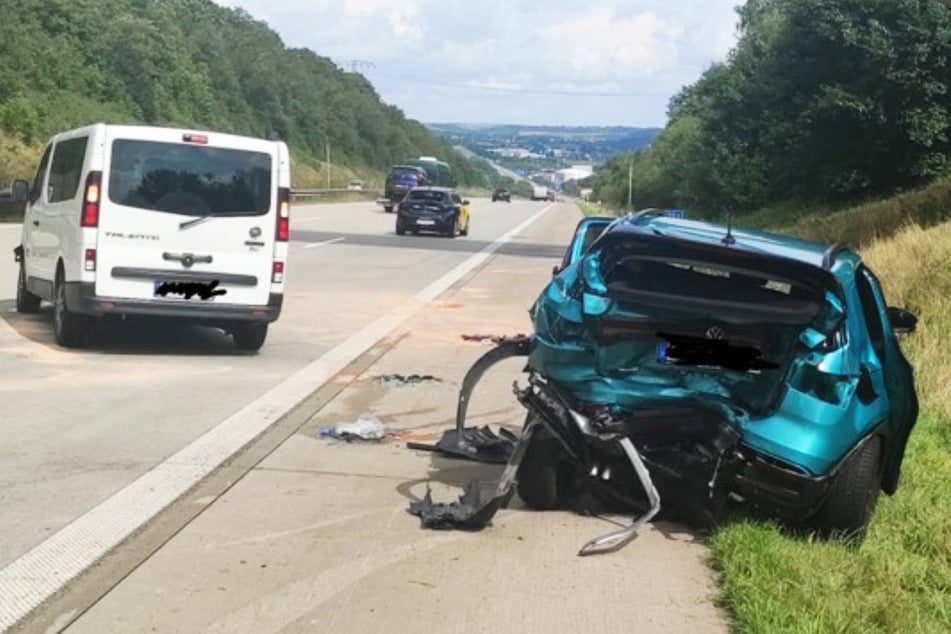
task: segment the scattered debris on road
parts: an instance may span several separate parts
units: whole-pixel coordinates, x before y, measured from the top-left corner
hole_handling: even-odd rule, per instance
[[[485,504],[482,503],[479,487],[477,483],[469,483],[458,501],[450,504],[434,503],[431,496],[431,491],[427,486],[427,493],[422,500],[410,503],[410,513],[419,517],[423,527],[440,530],[449,530],[456,529],[477,531],[482,529],[490,523],[492,516],[507,503],[510,496],[501,497],[495,496]]]
[[[515,491],[516,474],[524,475],[520,468],[527,455],[530,459],[524,476],[542,478],[535,484],[542,490],[552,491],[559,475],[572,474],[577,487],[583,490],[579,510],[589,514],[621,503],[626,508],[643,508],[643,501],[632,499],[620,492],[638,483],[647,497],[647,510],[626,527],[590,541],[579,552],[581,556],[615,551],[631,541],[660,510],[660,497],[641,458],[628,437],[612,429],[587,431],[604,443],[616,444],[622,459],[630,462],[632,479],[626,477],[618,488],[610,476],[610,470],[593,469],[594,477],[587,477],[590,457],[581,453],[588,448],[574,437],[572,423],[578,423],[570,415],[571,409],[559,410],[559,395],[547,389],[543,382],[533,375],[530,386],[523,390],[513,385],[514,393],[529,412],[520,435],[506,433],[495,442],[478,431],[464,426],[469,397],[476,384],[490,367],[506,359],[531,355],[534,337],[521,336],[507,338],[483,355],[470,369],[464,379],[457,406],[456,429],[444,434],[442,452],[453,457],[472,459],[486,445],[509,454],[493,497],[483,502],[476,482],[471,482],[457,501],[450,503],[433,503],[429,490],[423,500],[410,503],[409,512],[420,518],[424,528],[478,530],[489,525],[496,512],[507,505]],[[546,463],[547,456],[530,455],[528,451],[536,436],[539,442],[554,441],[566,452],[566,464]],[[558,474],[558,467],[566,468]]]
[[[451,458],[460,458],[478,462],[503,464],[508,461],[518,437],[502,427],[498,436],[487,426],[480,428],[473,427],[465,428],[462,432],[462,442],[459,441],[460,433],[457,429],[447,430],[439,441],[434,445],[412,442],[407,443],[407,448],[412,449],[436,452]]]
[[[379,383],[398,386],[413,385],[423,383],[440,383],[444,380],[440,378],[432,375],[424,375],[414,374],[406,376],[399,374],[389,374],[375,377],[374,380]]]
[[[378,418],[371,414],[363,414],[355,422],[338,424],[334,427],[324,427],[319,430],[319,436],[340,439],[349,442],[353,440],[358,440],[381,441],[385,436],[385,426]]]
[[[514,336],[491,335],[485,334],[464,334],[460,336],[464,341],[481,342],[486,342],[486,341],[497,344],[507,340],[525,337],[525,335],[521,334]]]

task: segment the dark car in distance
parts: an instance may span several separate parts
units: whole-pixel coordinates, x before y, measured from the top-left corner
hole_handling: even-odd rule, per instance
[[[421,167],[409,165],[397,165],[392,167],[385,181],[384,198],[384,209],[387,213],[391,213],[395,207],[399,205],[410,190],[417,187],[425,187],[431,185],[431,181],[425,170]]]
[[[398,236],[408,233],[434,232],[452,238],[469,235],[469,200],[463,200],[454,189],[446,187],[422,187],[411,190],[398,207],[395,231]]]
[[[492,197],[492,202],[501,201],[511,202],[511,192],[506,188],[498,188],[493,191]]]

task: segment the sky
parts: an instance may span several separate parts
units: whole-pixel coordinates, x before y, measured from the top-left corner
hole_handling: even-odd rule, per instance
[[[363,73],[385,102],[397,106],[410,118],[427,123],[506,123],[528,125],[566,125],[664,127],[669,99],[684,86],[695,82],[710,64],[724,60],[736,41],[736,6],[743,0],[546,0],[221,0],[219,4],[243,9],[276,31],[287,46],[308,48],[348,69]]]

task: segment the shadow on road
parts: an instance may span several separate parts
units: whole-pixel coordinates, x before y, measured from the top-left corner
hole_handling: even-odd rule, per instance
[[[75,349],[76,353],[122,355],[229,356],[244,356],[255,354],[240,351],[235,348],[229,335],[218,329],[147,318],[130,318],[126,321],[114,320],[101,320],[92,331],[84,347]],[[0,301],[0,318],[24,339],[57,350],[69,350],[60,347],[54,339],[52,307],[44,303],[39,314],[22,314],[16,312],[14,300]]]
[[[472,239],[468,237],[459,237],[452,239],[436,235],[416,235],[398,236],[392,232],[381,234],[367,234],[315,231],[297,229],[292,231],[291,241],[298,243],[314,243],[343,238],[342,246],[359,246],[426,250],[465,253],[479,253],[493,242]],[[521,257],[550,259],[560,261],[564,255],[566,246],[536,243],[521,243],[509,242],[500,247],[494,254]]]

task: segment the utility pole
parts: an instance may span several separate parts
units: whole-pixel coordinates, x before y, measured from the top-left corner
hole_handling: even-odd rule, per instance
[[[633,169],[633,158],[629,164],[629,172],[628,195],[628,199],[627,206],[630,211],[633,211],[632,200]]]

